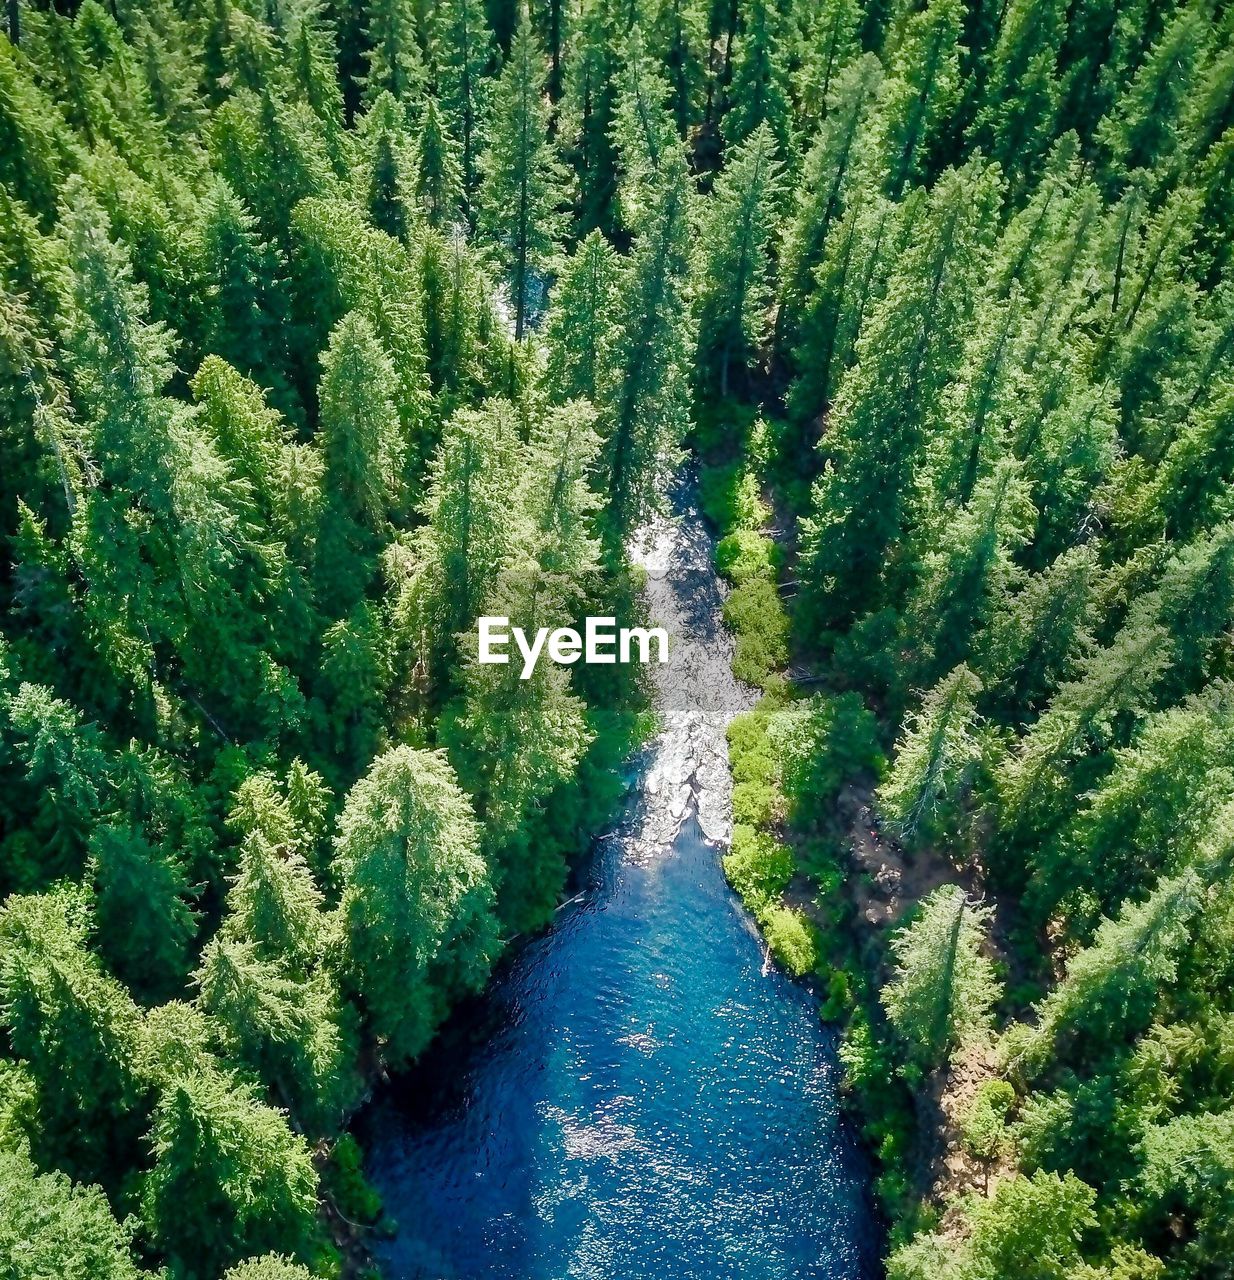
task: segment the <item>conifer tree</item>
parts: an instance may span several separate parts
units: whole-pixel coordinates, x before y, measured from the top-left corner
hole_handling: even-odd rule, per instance
[[[619,294],[622,266],[617,254],[599,231],[594,231],[581,241],[574,253],[564,264],[553,292],[545,326],[544,340],[547,351],[544,380],[549,397],[558,404],[578,397],[600,405],[605,399],[611,375],[611,353],[614,336],[614,318]]]
[[[643,219],[654,204],[667,170],[681,149],[667,107],[669,87],[657,63],[647,52],[641,27],[635,23],[626,34],[623,66],[619,79],[611,131],[616,153],[618,176],[617,196],[622,225],[631,232],[641,229]]]
[[[403,463],[403,447],[394,400],[396,389],[392,365],[365,316],[353,311],[338,324],[322,357],[323,372],[319,392],[324,478],[327,508],[322,535],[321,569],[328,607],[355,601],[364,582],[356,582],[356,563],[344,564],[338,557],[367,555],[399,496]]]
[[[102,1191],[97,1186],[75,1186],[62,1172],[39,1172],[25,1149],[0,1146],[0,1197],[6,1208],[0,1224],[0,1247],[12,1280],[35,1280],[46,1275],[71,1280],[137,1280],[150,1273],[139,1270],[130,1251],[135,1227],[132,1221],[118,1223]]]
[[[374,226],[395,239],[406,242],[410,235],[413,223],[413,165],[411,144],[404,126],[405,110],[388,90],[376,97],[357,128],[357,140],[366,160],[361,169],[363,186],[361,200]]]
[[[478,851],[478,833],[471,807],[443,755],[399,746],[379,757],[350,791],[339,820],[335,846],[336,865],[344,887],[342,904],[347,964],[373,1031],[383,1040],[393,1061],[406,1061],[420,1052],[444,1015],[452,996],[479,988],[498,949],[488,871]],[[392,948],[401,961],[395,969],[389,963]]]
[[[577,184],[577,235],[581,237],[596,229],[609,236],[614,231],[616,218],[614,207],[618,166],[614,127],[618,96],[620,55],[615,16],[604,0],[581,0],[571,39],[570,56],[567,61],[564,91],[560,106],[560,136]]]
[[[845,198],[860,151],[860,136],[882,76],[877,58],[868,54],[834,76],[834,96],[828,96],[826,117],[806,155],[792,215],[787,223],[780,251],[780,286],[776,330],[778,342],[792,343],[798,335],[807,301],[815,289],[815,274],[824,261],[828,238],[843,213]],[[848,0],[837,0],[836,8],[841,8]]]
[[[984,274],[987,252],[985,220],[998,203],[997,173],[972,165],[947,175],[934,190],[926,223],[890,280],[886,297],[869,319],[858,346],[858,363],[844,382],[831,424],[827,449],[833,463],[814,489],[815,516],[804,530],[803,573],[818,609],[827,619],[844,620],[866,601],[888,550],[901,531],[907,486],[922,447],[922,418],[955,369],[959,355],[947,336],[968,316],[974,282]]]
[[[909,16],[903,36],[895,48],[882,90],[880,104],[881,146],[886,158],[886,192],[897,201],[908,186],[929,171],[930,153],[959,97],[958,37],[962,26],[963,7],[959,0],[929,0],[925,7]]]
[[[1015,0],[1005,8],[1000,22],[998,38],[990,56],[983,103],[974,123],[974,134],[988,146],[989,153],[1018,188],[1034,171],[1054,135],[1061,85],[1057,72],[1058,53],[1066,28],[1066,6],[1058,0],[1044,4]]]
[[[798,64],[793,75],[793,96],[797,105],[797,114],[804,137],[812,136],[829,113],[833,94],[839,96],[839,79],[860,54],[861,5],[855,0],[823,0],[804,15]]]
[[[938,809],[944,800],[954,801],[957,791],[966,784],[981,749],[973,731],[976,717],[974,703],[981,686],[968,667],[960,666],[943,678],[926,696],[918,713],[908,721],[897,746],[892,766],[878,793],[880,811],[902,837],[909,840],[921,832],[927,835],[936,822]]]
[[[306,1255],[316,1208],[317,1177],[306,1142],[290,1130],[282,1113],[258,1101],[250,1089],[213,1070],[183,1075],[168,1082],[156,1106],[150,1138],[155,1160],[142,1185],[142,1213],[148,1232],[176,1269],[216,1274],[246,1255],[267,1250]]]
[[[175,851],[153,847],[141,831],[117,826],[99,826],[92,835],[87,879],[95,884],[96,941],[111,969],[133,993],[150,1004],[182,990],[189,971],[188,949],[196,931],[194,914],[188,904],[189,886]]]
[[[490,142],[482,163],[481,225],[496,246],[502,271],[509,285],[516,342],[521,340],[542,288],[542,278],[559,246],[564,175],[548,132],[550,119],[545,93],[543,59],[525,8],[495,91]]]
[[[464,193],[468,211],[479,186],[479,159],[483,150],[488,118],[490,86],[488,77],[494,56],[492,34],[487,24],[483,0],[442,0],[436,11],[436,24],[432,34],[431,59],[437,93],[449,131],[460,143]]]
[[[647,214],[633,252],[618,314],[618,328],[612,351],[616,377],[603,416],[605,446],[601,464],[608,501],[602,521],[606,554],[618,558],[625,539],[654,503],[665,475],[673,464],[688,421],[686,358],[690,340],[688,311],[684,295],[688,265],[688,187],[683,158],[677,150],[664,163],[661,187],[654,207]]]
[[[906,1043],[914,1063],[931,1070],[943,1065],[954,1049],[989,1030],[992,1006],[1000,993],[992,963],[981,953],[991,915],[990,908],[971,905],[961,887],[947,884],[923,899],[919,914],[893,937],[891,947],[896,963],[895,973],[880,995],[889,1019]]]
[[[286,328],[289,318],[285,260],[276,248],[258,238],[255,221],[225,182],[219,178],[202,202],[199,248],[200,269],[206,285],[204,350],[225,360],[268,390],[283,412],[295,416],[300,408],[288,381],[289,355],[286,344]]]
[[[771,127],[764,122],[735,147],[708,208],[700,246],[704,267],[699,287],[699,365],[718,364],[718,391],[722,397],[728,394],[731,365],[750,366],[765,334],[771,299],[772,266],[770,252],[782,190],[782,172]]]
[[[372,0],[367,6],[368,71],[365,80],[365,101],[371,105],[382,93],[389,93],[400,102],[418,97],[424,82],[425,72],[417,34],[415,0]]]
[[[440,232],[452,227],[460,215],[464,204],[463,170],[460,146],[447,128],[434,97],[426,97],[413,160],[413,188],[417,202],[430,227]]]
[[[731,146],[750,137],[760,125],[766,123],[774,136],[778,153],[787,159],[794,157],[795,149],[789,98],[788,58],[780,10],[773,0],[749,0],[742,8],[741,27],[732,45],[732,72],[728,92],[728,106],[722,125],[725,140]]]
[[[141,1100],[143,1087],[139,1074],[142,1016],[121,984],[104,972],[96,956],[86,948],[90,924],[85,895],[75,887],[60,887],[35,895],[10,897],[0,913],[0,1011],[12,1052],[24,1061],[37,1090],[37,1127],[32,1136],[36,1158],[90,1183],[104,1179],[114,1188],[126,1172],[142,1122]]]
[[[509,506],[516,482],[517,429],[510,404],[492,400],[482,411],[459,409],[445,426],[441,443],[430,465],[429,490],[424,512],[429,522],[422,535],[426,577],[424,604],[425,620],[434,638],[434,655],[443,662],[455,635],[471,628],[504,563],[517,532],[510,528]]]

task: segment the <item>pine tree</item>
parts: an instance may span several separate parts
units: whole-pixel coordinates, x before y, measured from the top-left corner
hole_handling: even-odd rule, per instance
[[[777,344],[792,344],[798,336],[807,302],[816,291],[815,274],[824,261],[829,236],[843,213],[846,195],[861,148],[861,135],[882,76],[878,60],[870,54],[835,75],[834,95],[828,98],[826,116],[806,156],[792,216],[787,222],[780,251],[780,291],[776,324]],[[838,0],[835,8],[842,8],[848,0]]]
[[[1007,599],[992,620],[981,642],[977,665],[986,689],[985,700],[1000,723],[1018,723],[1032,719],[1052,690],[1070,673],[1076,660],[1090,648],[1098,567],[1094,548],[1084,545],[1069,549],[1039,573],[1029,576],[1019,591]]]
[[[686,431],[689,408],[686,362],[690,342],[689,321],[684,294],[688,264],[688,189],[684,161],[677,151],[664,161],[663,180],[655,206],[649,211],[635,244],[618,313],[618,331],[613,347],[614,387],[603,409],[605,447],[601,462],[608,502],[601,520],[606,554],[616,560],[635,525],[652,507],[676,458],[678,446]]]
[[[361,166],[361,200],[374,226],[394,239],[407,242],[412,231],[414,220],[413,206],[414,174],[411,143],[404,125],[405,111],[389,90],[377,95],[356,129],[358,145],[364,160]]]
[[[1063,1038],[1089,1044],[1096,1053],[1108,1052],[1110,1046],[1129,1039],[1147,1026],[1161,990],[1175,978],[1179,950],[1188,942],[1190,924],[1202,904],[1202,880],[1195,870],[1188,869],[1177,876],[1161,880],[1143,903],[1126,902],[1116,918],[1103,920],[1093,943],[1073,957],[1063,978],[1037,1006],[1037,1025],[1013,1027],[1004,1040],[1003,1052],[1010,1065],[1027,1079],[1037,1074],[1055,1053],[1075,1050]]]
[[[708,77],[707,6],[699,0],[658,0],[648,29],[665,69],[670,87],[670,108],[680,138],[686,140],[702,116],[704,87]]]
[[[434,640],[434,654],[444,664],[455,634],[471,629],[516,537],[509,523],[509,507],[516,483],[517,430],[511,405],[492,400],[482,411],[458,410],[445,426],[440,448],[430,464],[429,489],[424,511],[429,522],[424,532],[422,557],[426,567],[424,614]]]
[[[789,98],[788,59],[780,12],[773,0],[748,0],[743,6],[741,27],[732,45],[732,71],[727,108],[722,124],[725,140],[731,146],[750,137],[759,126],[766,123],[774,136],[778,153],[790,161],[796,153]]]
[[[413,160],[413,188],[417,202],[430,227],[445,232],[453,227],[460,216],[464,202],[463,172],[460,146],[448,130],[434,98],[429,96],[424,103],[419,134]]]
[[[925,7],[909,17],[905,31],[894,52],[882,90],[879,111],[882,149],[886,157],[886,191],[894,201],[900,198],[906,187],[930,171],[931,151],[959,97],[958,39],[962,24],[963,7],[959,0],[929,0]]]
[[[992,912],[989,908],[970,904],[962,888],[949,884],[934,891],[921,902],[920,913],[892,938],[891,947],[896,963],[895,972],[880,995],[890,1021],[905,1042],[913,1062],[932,1070],[944,1064],[954,1049],[988,1031],[991,1023],[991,1009],[1000,992],[992,963],[981,953]]]
[[[572,36],[560,113],[560,136],[577,183],[577,234],[580,238],[597,229],[607,236],[614,232],[616,220],[615,204],[618,163],[613,133],[618,97],[618,70],[620,62],[615,16],[604,0],[582,0]]]
[[[492,34],[488,27],[482,0],[442,0],[436,11],[436,24],[432,34],[431,59],[437,93],[449,131],[460,142],[464,193],[468,211],[479,186],[479,159],[482,154],[488,119],[490,83],[487,78],[494,58]]]
[[[425,71],[417,36],[415,0],[371,0],[367,7],[368,70],[365,79],[365,102],[372,105],[382,93],[390,93],[399,103],[418,97],[424,84]]]
[[[479,836],[470,806],[443,755],[400,746],[379,757],[349,793],[338,825],[334,859],[344,887],[341,909],[345,923],[347,964],[374,1032],[382,1039],[392,1060],[406,1061],[420,1052],[443,1017],[452,996],[479,988],[498,949],[488,871],[478,851]],[[392,948],[401,959],[397,969],[388,963]]]
[[[907,607],[908,629],[918,659],[912,666],[922,683],[930,683],[961,662],[971,661],[975,636],[987,623],[1017,577],[1011,556],[1028,538],[1035,515],[1017,463],[1004,459],[977,487],[971,502],[960,510],[947,511],[945,527],[932,531],[933,546],[923,554],[919,581],[910,594]]]
[[[559,404],[579,397],[597,405],[604,402],[611,374],[611,354],[622,271],[620,259],[601,233],[595,230],[580,242],[573,255],[565,262],[552,294],[543,337],[547,351],[544,381],[550,399]]]
[[[938,810],[944,801],[954,805],[958,792],[967,784],[981,747],[973,732],[976,718],[974,703],[981,684],[967,667],[961,665],[942,679],[926,696],[918,713],[909,719],[897,745],[892,767],[878,791],[879,810],[904,840],[931,832],[938,820]]]
[[[156,1107],[150,1138],[155,1162],[142,1181],[142,1213],[148,1232],[178,1271],[217,1274],[244,1255],[270,1250],[305,1256],[315,1217],[317,1177],[306,1142],[290,1130],[282,1113],[258,1101],[247,1086],[236,1084],[218,1071],[191,1073],[172,1080],[164,1089]]]
[[[7,1143],[0,1146],[0,1199],[6,1207],[0,1226],[0,1245],[11,1280],[37,1280],[48,1275],[68,1280],[138,1280],[149,1273],[139,1270],[131,1254],[133,1222],[118,1223],[101,1189],[75,1185],[61,1172],[39,1172],[25,1149],[10,1149]]]
[[[641,27],[636,23],[628,31],[625,40],[624,58],[612,120],[611,135],[616,154],[618,178],[617,201],[622,224],[630,233],[639,230],[647,213],[653,206],[665,177],[666,167],[680,151],[680,144],[666,107],[671,91],[657,63],[647,52]]]
[[[824,0],[819,4],[811,6],[804,17],[799,58],[793,77],[793,96],[797,105],[797,115],[804,137],[813,136],[826,117],[830,115],[833,96],[840,97],[839,80],[861,53],[860,32],[862,7],[857,0]]]
[[[1116,103],[1097,129],[1097,137],[1109,153],[1111,169],[1115,175],[1125,175],[1168,161],[1179,145],[1183,113],[1203,61],[1209,34],[1209,22],[1203,5],[1191,4],[1180,7]]]
[[[1025,0],[1012,0],[1002,15],[997,42],[990,56],[983,104],[973,125],[974,135],[988,146],[990,154],[1012,181],[1013,189],[1021,187],[1032,175],[1055,133],[1055,123],[1062,85],[1057,73],[1058,54],[1066,29],[1066,6],[1059,0],[1033,4]]]
[[[339,322],[322,357],[323,372],[319,392],[326,501],[320,561],[325,604],[334,610],[355,601],[364,586],[356,559],[368,556],[399,496],[403,464],[403,444],[393,400],[397,394],[393,368],[371,325],[363,315],[354,311]],[[353,557],[348,564],[339,557]]]
[[[830,620],[842,621],[856,612],[859,598],[868,601],[888,551],[901,532],[908,484],[923,444],[923,419],[956,368],[959,354],[948,336],[967,319],[974,283],[984,275],[988,254],[986,220],[998,203],[997,173],[970,165],[946,175],[932,193],[927,221],[888,283],[887,294],[862,331],[856,366],[845,380],[833,413],[827,445],[832,464],[813,490],[814,515],[804,527],[802,575],[810,592],[810,605]]]
[[[535,315],[544,275],[556,253],[561,234],[564,175],[549,133],[550,116],[545,96],[543,60],[525,9],[495,91],[490,144],[482,162],[481,225],[497,247],[499,261],[510,288],[515,340],[521,342],[528,320]]]
[[[205,285],[205,315],[204,350],[221,358],[266,388],[280,409],[295,419],[301,409],[289,382],[290,356],[287,349],[286,328],[289,318],[285,260],[275,247],[258,239],[255,221],[222,179],[216,182],[202,203],[199,239],[199,266]]]
[[[175,851],[152,846],[141,831],[114,825],[96,827],[91,837],[87,882],[94,882],[97,943],[112,970],[134,994],[151,1004],[182,991],[189,969],[188,950],[197,929],[194,914],[188,903],[189,886]]]
[[[115,1189],[135,1157],[135,1143],[140,1132],[143,1083],[138,1075],[141,1041],[141,1015],[124,988],[106,973],[86,945],[90,924],[85,895],[75,887],[61,887],[35,895],[10,897],[0,914],[0,1011],[11,1051],[24,1062],[37,1089],[37,1129],[32,1135],[36,1160],[90,1182],[104,1180]]]
[[[243,1063],[275,1090],[275,1094],[310,1133],[333,1132],[358,1095],[358,1077],[354,1067],[356,1044],[345,1022],[335,983],[323,969],[313,972],[307,980],[294,978],[286,966],[262,957],[257,943],[225,940],[217,936],[206,947],[195,979],[200,991],[199,1002],[220,1029],[220,1038],[228,1061]]]
[[[747,368],[753,363],[765,334],[772,295],[771,243],[779,213],[783,175],[772,130],[764,122],[734,148],[730,161],[717,183],[701,236],[702,278],[699,284],[698,364],[703,368],[718,362],[718,390],[721,397],[728,396],[730,368],[734,362]]]

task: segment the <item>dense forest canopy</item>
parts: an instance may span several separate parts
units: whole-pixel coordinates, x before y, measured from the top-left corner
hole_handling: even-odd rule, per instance
[[[417,1057],[458,998],[481,988],[505,945],[549,920],[571,863],[618,800],[621,762],[650,726],[643,688],[622,668],[491,667],[474,662],[475,617],[502,614],[529,631],[597,613],[636,617],[640,586],[625,553],[688,448],[699,457],[741,674],[765,696],[732,730],[736,828],[726,867],[783,964],[827,982],[851,1088],[878,1156],[896,1280],[1234,1277],[1234,374],[1234,10],[1216,0],[536,0],[8,0],[0,65],[0,1266],[14,1277],[288,1280],[352,1269],[331,1236],[366,1200],[346,1122],[373,1072]],[[871,929],[851,857],[856,827],[918,887]],[[985,1172],[962,1196],[930,1184],[941,1146]]]

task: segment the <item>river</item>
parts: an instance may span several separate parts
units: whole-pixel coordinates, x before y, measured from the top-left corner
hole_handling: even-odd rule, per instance
[[[373,1248],[387,1280],[864,1280],[877,1274],[878,1234],[865,1161],[838,1109],[835,1033],[821,1023],[815,998],[769,966],[753,926],[724,881],[718,858],[730,835],[730,784],[723,727],[754,699],[730,674],[731,640],[723,628],[709,536],[684,483],[673,496],[677,518],[652,524],[638,543],[653,621],[666,625],[673,642],[670,664],[655,671],[663,731],[643,754],[623,822],[596,846],[579,899],[559,912],[554,928],[519,951],[482,1000],[455,1018],[419,1065],[384,1088],[356,1121],[370,1176],[399,1229]]]

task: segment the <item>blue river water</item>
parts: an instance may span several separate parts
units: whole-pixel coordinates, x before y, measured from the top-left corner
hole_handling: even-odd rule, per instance
[[[667,733],[642,763],[641,786],[621,827],[597,844],[580,897],[560,911],[553,929],[518,951],[482,1000],[459,1013],[420,1064],[385,1087],[356,1121],[370,1174],[399,1230],[373,1247],[387,1280],[789,1280],[863,1280],[878,1275],[879,1232],[864,1158],[838,1108],[834,1033],[821,1023],[815,998],[769,966],[754,928],[724,881],[718,858],[727,836],[722,726],[748,700],[730,680],[704,535],[691,508],[669,530],[651,586],[652,604],[681,630],[680,664],[660,692]]]

